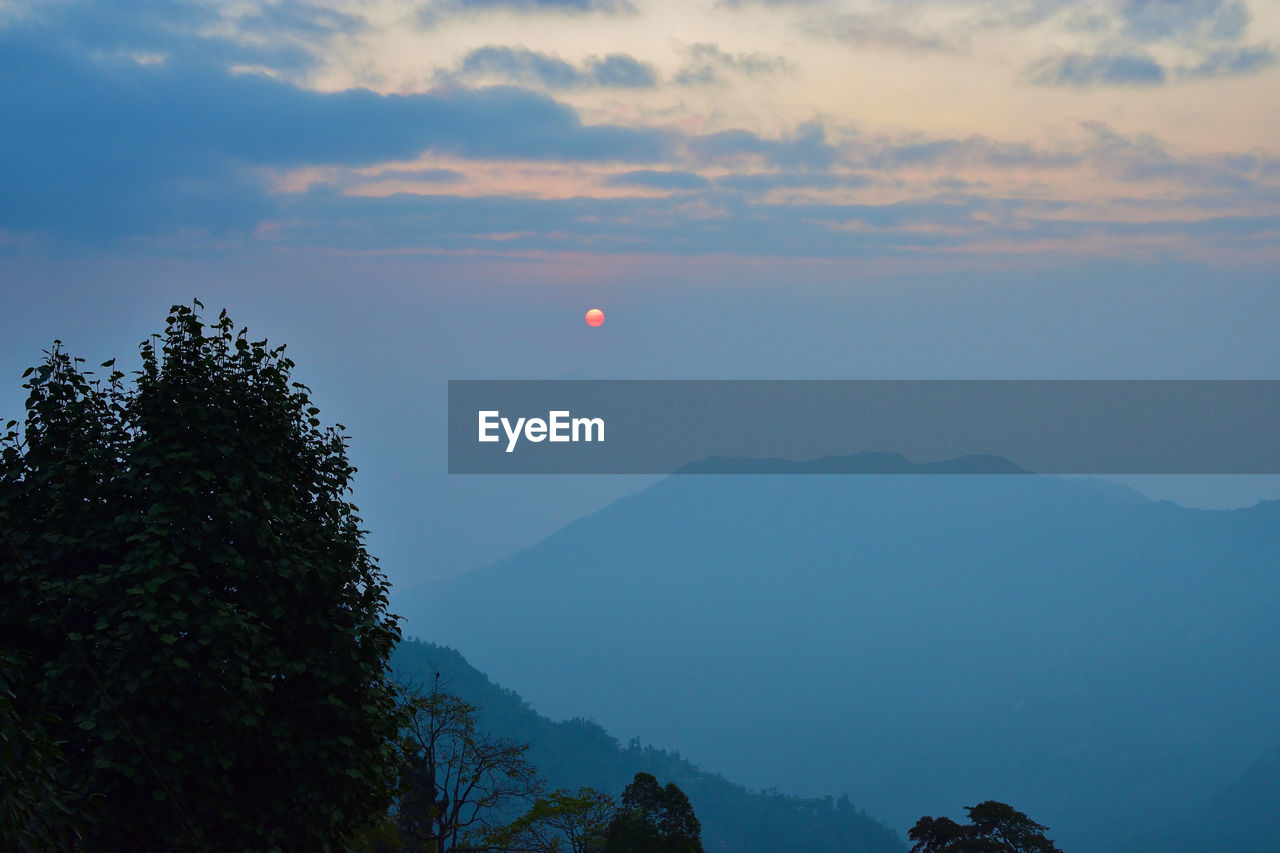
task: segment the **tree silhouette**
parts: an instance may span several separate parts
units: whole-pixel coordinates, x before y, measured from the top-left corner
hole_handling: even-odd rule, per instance
[[[340,428],[323,429],[305,387],[291,381],[292,360],[235,329],[225,313],[207,326],[193,308],[173,307],[164,333],[141,344],[142,364],[132,383],[108,361],[109,376],[97,380],[56,343],[43,363],[27,372],[28,402],[22,437],[11,426],[0,447],[0,649],[16,650],[28,661],[8,687],[20,708],[55,710],[46,741],[62,745],[57,784],[81,800],[100,793],[104,807],[85,831],[84,849],[340,849],[366,824],[385,814],[395,776],[394,742],[399,726],[385,664],[399,633],[387,608],[387,582],[364,547],[360,519],[346,497],[353,472]]]
[[[606,833],[605,853],[703,853],[701,841],[701,825],[687,796],[672,782],[664,789],[653,775],[642,772],[636,774],[632,782],[624,790],[620,807]]]
[[[496,829],[512,804],[538,793],[540,785],[534,767],[524,758],[529,745],[491,736],[477,728],[476,707],[443,689],[437,676],[428,693],[410,691],[408,698],[409,721],[402,747],[404,767],[395,819],[401,842],[409,849],[428,849],[440,853],[483,845],[479,839]]]
[[[910,840],[915,842],[910,853],[1063,853],[1044,833],[1049,828],[1031,820],[1028,816],[1006,804],[995,801],[984,801],[976,806],[966,807],[970,822],[966,825],[961,825],[945,817],[922,817],[908,833]]]

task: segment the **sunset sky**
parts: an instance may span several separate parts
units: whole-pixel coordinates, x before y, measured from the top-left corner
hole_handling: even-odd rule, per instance
[[[1239,260],[1275,257],[1280,195],[1280,5],[1227,0],[820,2],[618,2],[614,0],[454,0],[432,3],[55,3],[3,5],[6,240],[157,241],[186,246],[233,240],[360,251],[670,253],[851,257],[1046,252]]]
[[[1280,361],[1280,3],[1233,0],[914,0],[907,2],[691,0],[464,0],[310,3],[48,2],[0,2],[0,416],[21,414],[20,372],[56,337],[94,361],[123,356],[162,324],[165,307],[195,297],[291,347],[327,418],[350,426],[367,523],[394,579],[412,582],[491,560],[640,483],[620,480],[460,480],[443,475],[443,380],[468,377],[1276,377]],[[590,306],[604,307],[609,322],[592,331],[581,320]]]

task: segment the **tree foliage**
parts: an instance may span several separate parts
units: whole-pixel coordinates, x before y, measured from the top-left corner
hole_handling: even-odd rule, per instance
[[[604,849],[609,853],[703,853],[701,841],[701,827],[688,798],[681,789],[671,782],[664,789],[652,774],[639,772],[624,790],[620,807],[608,827]]]
[[[47,730],[57,723],[57,718],[44,709],[24,707],[11,688],[20,676],[23,662],[18,655],[0,649],[0,838],[10,850],[27,851],[74,848],[82,838],[82,825],[86,817],[85,809],[65,787],[60,775],[64,762],[59,745],[50,739]]]
[[[910,853],[1061,853],[1058,847],[1044,835],[1048,828],[1031,820],[1027,815],[1002,802],[986,801],[974,806],[966,807],[970,822],[966,825],[959,824],[946,817],[922,817],[909,832],[909,839],[916,842]]]
[[[322,429],[306,387],[291,381],[292,360],[235,328],[225,313],[207,326],[193,308],[173,307],[164,334],[141,344],[142,365],[130,383],[119,369],[97,380],[56,343],[43,363],[26,374],[29,396],[23,437],[11,430],[0,448],[0,525],[13,546],[0,549],[0,647],[19,649],[33,659],[11,689],[22,705],[53,708],[60,721],[50,738],[63,743],[60,779],[81,798],[101,793],[105,807],[84,843],[91,849],[339,849],[359,827],[385,812],[394,778],[398,719],[385,665],[399,632],[387,609],[387,580],[366,552],[355,508],[346,499],[353,473],[341,427]]]
[[[601,850],[608,827],[615,814],[616,806],[613,796],[584,786],[576,792],[562,789],[536,799],[528,812],[508,825],[490,834],[486,840],[486,846],[500,850],[517,850],[529,853],[594,853]]]
[[[524,757],[530,745],[490,735],[477,727],[477,707],[443,689],[437,677],[428,692],[408,691],[409,720],[402,743],[403,768],[395,820],[402,845],[411,850],[426,849],[441,853],[483,845],[482,838],[498,829],[517,803],[540,792],[540,785],[534,766]]]

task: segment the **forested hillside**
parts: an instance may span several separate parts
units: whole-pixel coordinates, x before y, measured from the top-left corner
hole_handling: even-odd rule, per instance
[[[906,848],[895,833],[851,804],[846,797],[806,799],[770,792],[753,792],[718,775],[701,770],[673,752],[633,743],[624,746],[599,725],[582,719],[555,722],[539,714],[515,692],[497,686],[453,649],[418,640],[406,640],[397,647],[391,662],[397,679],[421,684],[433,680],[437,671],[445,688],[479,707],[482,727],[495,734],[533,744],[529,756],[551,788],[593,787],[616,795],[640,770],[674,782],[688,795],[702,824],[706,850],[744,853],[900,853]]]

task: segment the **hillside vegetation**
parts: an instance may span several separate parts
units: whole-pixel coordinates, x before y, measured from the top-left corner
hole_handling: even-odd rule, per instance
[[[555,722],[537,713],[522,697],[493,683],[453,649],[418,640],[403,641],[390,660],[397,679],[429,683],[438,671],[447,689],[480,708],[480,725],[496,735],[532,744],[528,755],[552,789],[588,786],[616,794],[641,770],[677,784],[689,797],[703,825],[703,844],[708,851],[733,851],[737,853],[901,853],[907,848],[893,831],[850,804],[847,798],[801,798],[770,792],[754,792],[713,773],[702,771],[676,753],[633,742],[624,746],[599,725],[581,718]]]

